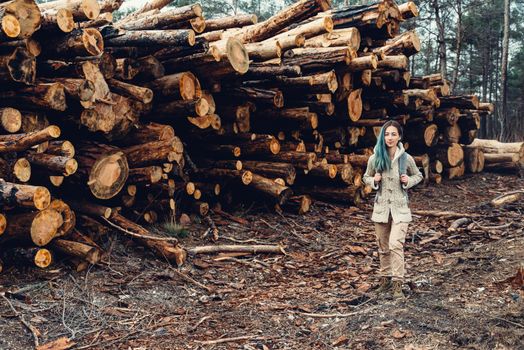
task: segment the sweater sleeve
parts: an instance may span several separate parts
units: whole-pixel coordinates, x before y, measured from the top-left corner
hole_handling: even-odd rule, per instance
[[[407,190],[408,189],[416,185],[423,180],[423,176],[422,174],[416,165],[415,161],[411,155],[409,155],[407,161],[408,184],[402,184],[402,187]]]
[[[375,185],[374,176],[376,173],[374,165],[374,157],[373,155],[369,157],[365,174],[363,176],[363,180],[365,184],[370,186],[373,189],[377,191],[379,187],[377,183]]]

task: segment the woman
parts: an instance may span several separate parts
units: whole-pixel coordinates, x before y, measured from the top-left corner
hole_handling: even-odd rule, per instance
[[[411,214],[408,204],[407,190],[420,182],[423,178],[415,163],[413,157],[406,153],[401,142],[403,131],[399,123],[395,121],[388,121],[383,126],[374,149],[374,153],[369,159],[364,177],[364,182],[375,190],[378,190],[375,200],[371,219],[374,223],[379,251],[380,265],[380,282],[377,292],[383,293],[391,289],[394,298],[403,298],[402,285],[405,273],[403,245],[405,241],[408,225],[412,220]]]

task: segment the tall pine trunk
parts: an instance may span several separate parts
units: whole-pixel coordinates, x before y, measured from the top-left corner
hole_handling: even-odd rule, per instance
[[[501,141],[505,141],[507,138],[510,125],[508,125],[508,119],[507,96],[508,91],[507,75],[508,65],[509,43],[509,36],[510,14],[510,0],[504,0],[504,25],[502,62],[501,69],[501,79],[502,101],[502,114],[500,115],[501,133]]]
[[[453,73],[452,82],[452,89],[454,93],[456,93],[456,89],[458,78],[458,74],[460,67],[460,62],[462,46],[462,30],[463,32],[462,23],[462,0],[456,0],[457,12],[456,40],[456,47],[455,45],[456,52],[455,65]]]

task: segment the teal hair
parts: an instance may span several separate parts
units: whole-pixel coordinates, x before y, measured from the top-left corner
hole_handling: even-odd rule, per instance
[[[385,130],[390,126],[394,126],[398,130],[401,140],[403,135],[403,131],[401,126],[398,122],[394,120],[390,120],[383,125],[380,131],[374,150],[375,160],[374,158],[376,172],[380,173],[391,169],[391,161],[388,153],[387,148],[385,141]]]

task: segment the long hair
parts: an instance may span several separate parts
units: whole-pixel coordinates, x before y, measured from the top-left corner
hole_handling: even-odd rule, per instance
[[[376,172],[382,172],[391,169],[391,161],[387,151],[387,147],[385,141],[385,131],[390,125],[396,128],[400,136],[400,141],[403,136],[403,130],[401,126],[398,122],[394,120],[390,120],[385,123],[382,127],[378,136],[376,144],[374,148],[375,160],[374,159]]]

